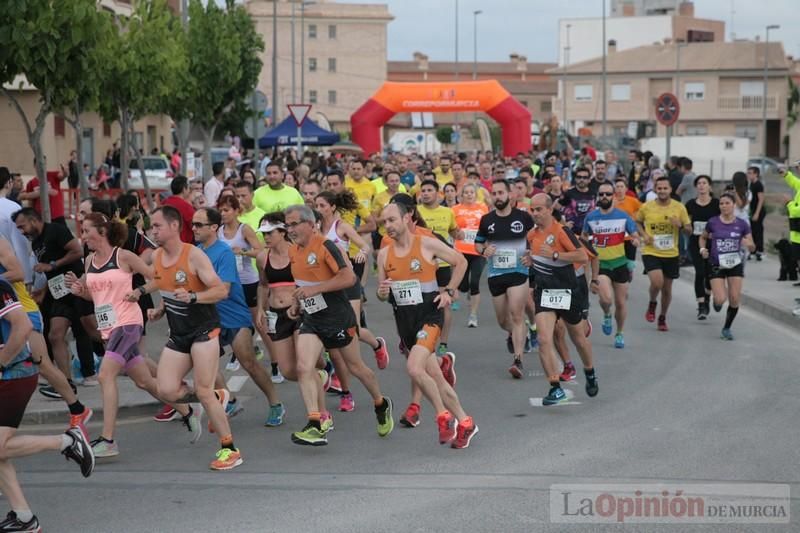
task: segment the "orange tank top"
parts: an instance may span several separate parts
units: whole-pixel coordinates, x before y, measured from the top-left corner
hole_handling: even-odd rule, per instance
[[[208,289],[196,274],[191,272],[188,259],[190,251],[193,247],[190,243],[182,243],[182,247],[181,252],[177,261],[174,265],[167,267],[162,264],[163,249],[159,248],[154,252],[153,257],[154,278],[160,291],[167,291],[172,292],[179,288],[182,288],[188,291],[200,292]]]
[[[418,280],[422,287],[422,292],[438,292],[438,286],[436,278],[437,264],[429,261],[423,256],[422,247],[422,236],[415,234],[412,238],[411,251],[405,256],[396,256],[396,244],[393,240],[388,246],[385,270],[387,277],[395,281]]]

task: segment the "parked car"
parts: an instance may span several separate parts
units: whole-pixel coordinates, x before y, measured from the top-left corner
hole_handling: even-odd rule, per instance
[[[754,166],[759,168],[761,172],[761,175],[769,174],[773,174],[778,172],[778,168],[781,164],[780,162],[768,157],[756,157],[748,160],[747,165],[749,167]]]
[[[157,156],[144,156],[141,158],[147,176],[149,185],[151,190],[168,190],[172,179],[174,175],[168,163],[164,158]],[[138,166],[138,160],[134,159],[130,161],[130,170],[128,184],[129,189],[140,190],[144,188],[140,172]]]

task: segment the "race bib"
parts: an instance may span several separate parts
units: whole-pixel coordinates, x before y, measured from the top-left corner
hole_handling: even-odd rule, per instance
[[[729,253],[725,253],[719,254],[719,264],[720,268],[725,269],[730,269],[735,267],[741,264],[742,259],[738,252],[731,252]]]
[[[464,237],[463,241],[468,244],[474,244],[477,234],[477,230],[463,230],[464,236]]]
[[[517,265],[517,252],[513,249],[497,249],[492,258],[492,264],[494,268],[501,269],[506,269],[515,268]]]
[[[540,306],[544,308],[550,309],[569,310],[571,306],[571,290],[567,289],[543,289],[541,297]]]
[[[655,235],[653,238],[653,245],[655,249],[660,250],[670,250],[674,248],[674,237],[672,234],[660,235]]]
[[[707,222],[705,221],[697,221],[693,222],[693,235],[697,236],[702,235],[705,229]]]
[[[420,281],[415,279],[413,280],[397,281],[392,283],[392,293],[397,304],[399,306],[417,305],[423,302]]]
[[[117,318],[112,304],[104,304],[95,307],[95,316],[98,330],[112,329],[116,324]]]
[[[241,255],[236,254],[235,257],[236,266],[237,272],[241,273],[243,269],[243,265],[244,257]]]
[[[48,280],[48,286],[51,293],[54,299],[60,299],[70,294],[70,291],[66,288],[65,281],[65,276],[61,274]]]
[[[304,298],[302,301],[303,308],[306,313],[311,314],[318,312],[327,308],[327,304],[322,294],[318,294],[308,298]]]
[[[271,334],[276,334],[276,328],[278,317],[277,313],[270,311],[266,311],[267,323],[267,332]]]

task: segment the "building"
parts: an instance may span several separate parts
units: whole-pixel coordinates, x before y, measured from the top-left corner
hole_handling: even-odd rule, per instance
[[[766,102],[767,120],[767,156],[784,156],[785,150],[782,141],[786,132],[788,81],[792,61],[786,58],[782,44],[751,41],[736,42],[676,43],[652,45],[621,51],[610,45],[607,60],[607,130],[612,135],[626,135],[633,130],[639,131],[639,136],[664,136],[667,130],[655,120],[655,101],[660,94],[671,91],[678,96],[680,105],[680,120],[674,127],[673,135],[701,135],[743,137],[750,139],[750,155],[758,155],[763,151],[765,133],[762,123],[763,106]],[[600,135],[602,115],[602,59],[596,58],[567,66],[566,88],[568,125],[571,132],[585,127],[595,135]],[[763,98],[765,54],[768,68],[767,99]],[[555,68],[548,71],[551,76],[562,76],[565,69]],[[553,107],[558,110],[563,104],[560,96],[553,99]]]
[[[619,0],[613,6],[621,6],[618,15],[606,18],[606,39],[616,41],[617,51],[622,51],[659,42],[721,42],[725,40],[725,23],[722,21],[694,18],[694,4],[690,2],[677,2],[673,0],[638,0],[634,2]],[[576,63],[602,56],[603,52],[602,31],[602,17],[572,18],[559,20],[559,34],[558,65]]]
[[[348,4],[322,0],[310,3],[299,0],[250,0],[244,5],[255,21],[257,30],[264,38],[263,66],[257,87],[266,94],[272,109],[273,8],[277,11],[277,71],[278,75],[276,117],[279,122],[289,114],[286,105],[294,103],[312,103],[311,119],[324,117],[333,128],[340,131],[349,131],[349,116],[369,98],[386,81],[387,65],[387,25],[393,19],[386,5]]]

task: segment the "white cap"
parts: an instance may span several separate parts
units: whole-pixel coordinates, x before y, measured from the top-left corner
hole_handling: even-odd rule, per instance
[[[267,221],[266,221],[259,227],[258,231],[264,233],[268,233],[273,231],[276,229],[286,229],[284,223],[279,223],[273,224]]]

